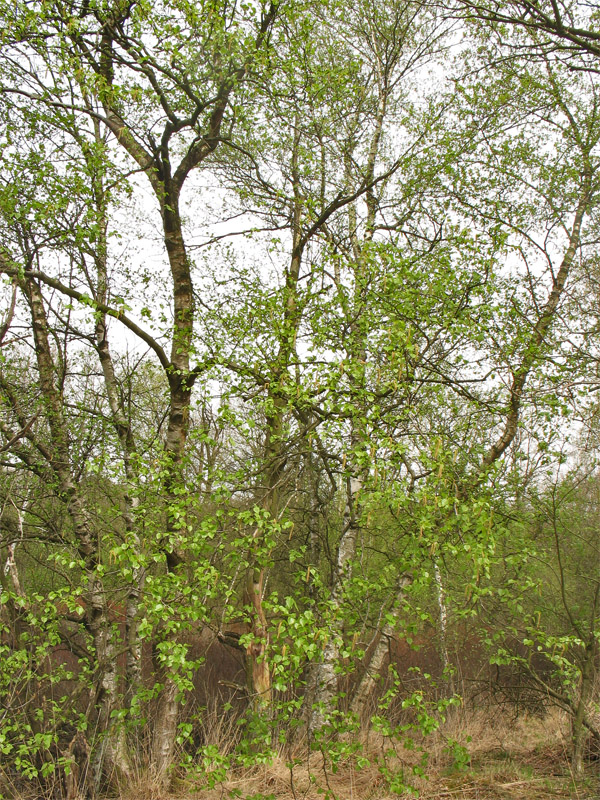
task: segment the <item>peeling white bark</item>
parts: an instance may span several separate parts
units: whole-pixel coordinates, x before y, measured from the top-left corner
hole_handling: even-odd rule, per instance
[[[436,598],[438,610],[439,630],[439,653],[448,690],[450,694],[454,694],[454,682],[452,672],[452,667],[449,655],[448,646],[448,613],[445,588],[442,574],[437,559],[433,559],[434,573],[434,577],[436,589]]]
[[[172,765],[177,731],[179,707],[176,697],[178,691],[175,682],[167,677],[164,682],[164,687],[161,693],[157,704],[154,733],[152,743],[151,761],[153,773],[163,784],[166,780],[168,768]]]
[[[334,703],[337,692],[337,678],[336,669],[340,656],[341,630],[340,610],[344,592],[344,583],[351,575],[351,565],[355,556],[359,531],[356,515],[358,495],[362,487],[362,481],[358,476],[347,479],[347,491],[343,522],[343,531],[337,552],[336,570],[330,603],[332,615],[330,635],[324,648],[322,662],[315,664],[312,681],[314,689],[313,706],[309,714],[309,730],[314,731],[322,728],[326,721],[326,715],[334,709]]]

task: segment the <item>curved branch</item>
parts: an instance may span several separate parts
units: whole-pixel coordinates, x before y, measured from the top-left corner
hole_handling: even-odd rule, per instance
[[[94,300],[84,293],[70,287],[38,270],[25,270],[21,272],[18,268],[9,266],[4,256],[0,253],[0,272],[16,277],[22,274],[25,277],[39,280],[48,286],[77,301],[84,305],[100,311],[118,320],[128,329],[149,346],[157,356],[164,369],[169,371],[171,363],[164,350],[156,340],[146,331],[139,326],[122,312],[114,309],[104,303]]]
[[[584,172],[582,189],[569,239],[569,244],[553,284],[547,301],[534,327],[529,344],[525,351],[520,365],[514,373],[510,391],[509,410],[503,430],[499,437],[484,455],[482,465],[484,470],[491,466],[506,450],[515,438],[517,432],[523,391],[531,371],[539,359],[540,352],[552,323],[577,250],[580,244],[582,222],[588,207],[591,191],[591,171],[588,164]]]

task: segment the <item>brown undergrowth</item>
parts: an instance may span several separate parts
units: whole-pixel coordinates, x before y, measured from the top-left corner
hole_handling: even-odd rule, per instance
[[[293,752],[281,752],[267,764],[244,769],[229,770],[224,781],[208,789],[202,779],[174,781],[172,792],[168,795],[154,782],[141,774],[138,781],[124,788],[120,800],[224,800],[229,797],[251,800],[385,800],[418,796],[426,800],[600,800],[600,784],[597,763],[589,763],[585,780],[578,783],[573,780],[568,761],[569,723],[561,713],[553,711],[544,717],[512,717],[495,710],[473,712],[458,708],[435,734],[407,749],[398,744],[394,747],[379,735],[371,733],[362,741],[365,760],[360,762],[352,755],[341,758],[335,767],[321,753],[309,750],[305,744],[298,744]],[[385,775],[386,770],[397,775],[402,770],[414,791],[391,791]],[[413,769],[421,764],[424,754],[427,759],[426,776],[413,775]],[[225,752],[232,742],[220,741],[220,749]]]

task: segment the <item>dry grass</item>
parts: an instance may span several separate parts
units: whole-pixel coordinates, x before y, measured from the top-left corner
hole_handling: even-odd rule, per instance
[[[395,800],[414,796],[407,792],[393,792],[384,773],[386,767],[393,773],[402,770],[422,800],[600,800],[600,762],[588,764],[586,780],[576,784],[570,770],[568,756],[570,730],[566,716],[556,710],[543,717],[513,717],[496,709],[474,712],[460,708],[454,710],[437,733],[407,749],[372,732],[360,742],[365,759],[360,763],[351,746],[356,742],[345,741],[349,752],[340,757],[334,769],[330,759],[300,743],[291,751],[283,747],[269,763],[246,768],[229,769],[214,788],[207,788],[206,772],[195,781],[174,773],[170,793],[142,763],[138,765],[135,778],[122,789],[119,800],[225,800],[229,798],[287,800]],[[232,753],[242,739],[242,730],[232,716],[214,711],[202,714],[202,737],[222,756]],[[38,800],[42,795],[35,786],[17,787],[7,782],[0,765],[0,794],[22,800]],[[427,757],[427,778],[412,774],[425,753]],[[55,797],[62,796],[59,786]]]
[[[533,717],[511,718],[498,712],[466,712],[457,710],[437,734],[421,744],[428,756],[427,778],[410,778],[422,800],[585,800],[600,800],[598,774],[590,767],[589,780],[578,786],[573,782],[567,758],[568,726],[563,714],[553,712],[543,719]],[[319,753],[310,753],[300,745],[293,754],[281,752],[271,763],[253,768],[230,770],[223,783],[212,789],[203,788],[200,782],[182,781],[169,800],[176,797],[187,800],[224,800],[229,797],[256,798],[268,797],[274,800],[318,800],[323,797],[339,800],[389,800],[414,796],[409,793],[391,793],[380,769],[384,751],[387,765],[394,770],[403,767],[408,776],[419,761],[423,751],[399,748],[389,755],[389,743],[372,734],[362,743],[371,762],[360,770],[351,756],[341,759],[335,772]],[[157,783],[140,777],[140,781],[126,788],[120,800],[167,800]],[[213,719],[211,732],[224,751],[231,748],[234,731],[223,727],[218,719]],[[464,745],[469,753],[466,762],[456,765],[448,740]],[[292,756],[297,762],[291,767]]]

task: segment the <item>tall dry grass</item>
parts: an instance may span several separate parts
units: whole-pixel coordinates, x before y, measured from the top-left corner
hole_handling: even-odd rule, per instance
[[[526,715],[515,717],[499,709],[473,710],[459,708],[453,710],[439,730],[429,737],[414,741],[414,747],[406,748],[372,731],[362,735],[358,743],[365,757],[361,762],[353,754],[340,758],[334,770],[330,760],[319,751],[311,750],[306,741],[300,740],[293,747],[286,743],[274,747],[273,757],[263,764],[229,769],[220,783],[208,789],[201,772],[192,780],[176,772],[169,798],[177,797],[189,800],[223,800],[229,797],[282,800],[387,800],[415,794],[390,792],[381,764],[393,771],[403,769],[422,800],[537,800],[565,798],[589,800],[600,796],[594,793],[594,775],[591,767],[588,785],[579,786],[572,781],[568,763],[569,725],[567,717],[558,710],[552,710],[544,717]],[[204,739],[223,754],[232,753],[240,742],[240,729],[234,718],[225,716],[215,708],[206,712],[202,721]],[[167,796],[153,778],[142,770],[137,781],[122,789],[121,800],[167,800]],[[420,777],[412,774],[425,754],[427,758],[426,776]]]

